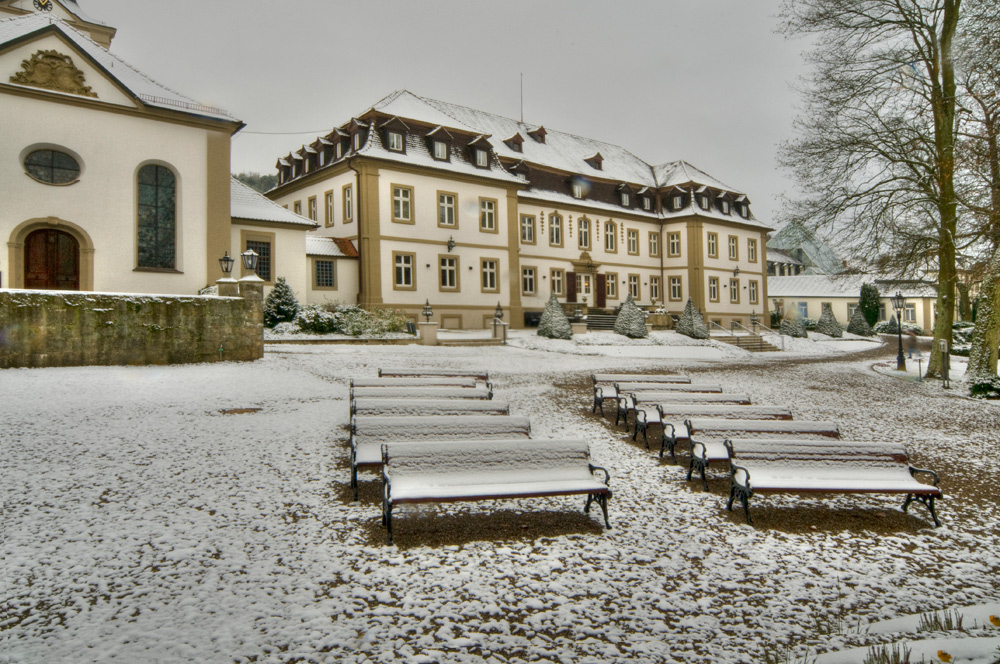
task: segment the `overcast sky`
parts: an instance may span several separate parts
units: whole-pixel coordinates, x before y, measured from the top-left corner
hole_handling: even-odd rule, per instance
[[[224,108],[248,125],[233,140],[232,169],[271,173],[276,159],[356,115],[397,88],[515,118],[521,115],[520,79],[523,71],[524,120],[619,145],[654,165],[683,158],[750,197],[756,217],[771,223],[782,193],[793,193],[791,184],[775,163],[775,146],[789,135],[797,97],[790,87],[802,72],[802,42],[790,42],[774,32],[779,0],[664,0],[601,2],[538,0],[527,1],[427,0],[372,1],[304,0],[172,0],[165,2],[126,0],[78,0],[81,8],[93,18],[119,28],[111,50],[163,84],[203,103]]]

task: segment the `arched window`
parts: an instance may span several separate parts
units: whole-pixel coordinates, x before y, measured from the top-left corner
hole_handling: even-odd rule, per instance
[[[138,175],[138,223],[137,227],[138,267],[169,269],[175,268],[176,225],[176,179],[172,171],[164,166],[148,165],[140,169]]]

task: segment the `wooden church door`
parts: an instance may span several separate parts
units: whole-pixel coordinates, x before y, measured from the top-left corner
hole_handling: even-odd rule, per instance
[[[32,289],[61,290],[79,290],[79,245],[76,239],[66,232],[53,229],[41,229],[28,234],[25,245],[25,288]]]

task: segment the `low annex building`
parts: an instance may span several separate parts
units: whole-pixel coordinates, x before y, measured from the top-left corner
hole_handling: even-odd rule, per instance
[[[277,162],[279,183],[267,196],[322,226],[310,235],[308,300],[400,308],[415,317],[429,301],[445,327],[481,328],[491,319],[498,302],[516,327],[543,308],[552,292],[564,303],[612,309],[630,294],[641,305],[680,315],[689,296],[710,320],[726,326],[733,320],[748,324],[752,313],[766,315],[766,233],[771,229],[754,218],[747,195],[681,160],[653,166],[618,146],[495,115],[491,113],[398,91]]]

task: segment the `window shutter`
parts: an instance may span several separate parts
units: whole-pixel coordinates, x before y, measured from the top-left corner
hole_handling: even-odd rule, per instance
[[[596,286],[595,303],[597,308],[606,308],[606,274],[596,274]]]
[[[568,304],[577,302],[577,290],[576,273],[569,270],[566,274],[566,296]]]

